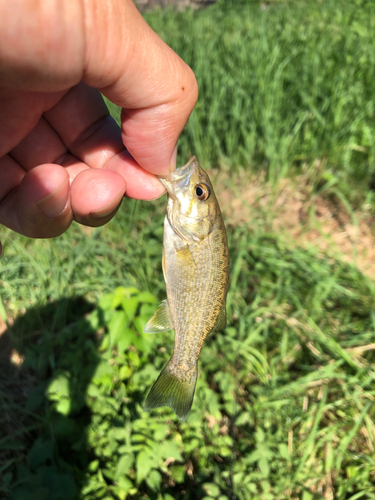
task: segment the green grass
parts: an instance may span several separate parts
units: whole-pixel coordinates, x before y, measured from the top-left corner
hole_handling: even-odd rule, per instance
[[[104,227],[87,231],[74,223],[67,233],[53,240],[31,240],[4,230],[0,236],[6,252],[0,262],[0,316],[10,318],[8,332],[0,337],[0,498],[31,500],[121,499],[182,500],[360,499],[375,499],[375,314],[375,283],[335,255],[297,247],[289,238],[271,230],[268,210],[253,211],[256,222],[228,228],[231,268],[227,330],[208,337],[200,359],[198,385],[191,415],[184,425],[166,408],[145,414],[142,409],[146,394],[172,350],[172,334],[142,335],[143,325],[166,294],[161,269],[162,233],[165,199],[150,204],[126,200],[113,221]],[[149,22],[194,67],[200,84],[200,99],[182,139],[179,164],[196,152],[204,166],[224,164],[264,169],[273,183],[300,170],[301,164],[324,160],[316,178],[317,188],[326,182],[345,197],[351,188],[351,201],[365,199],[354,182],[368,183],[373,172],[372,118],[373,46],[371,2],[273,3],[264,11],[255,3],[238,2],[186,14],[158,11],[146,15]],[[20,369],[11,362],[9,336],[25,359]]]
[[[375,6],[373,2],[342,0],[284,2],[265,2],[265,9],[260,8],[261,2],[229,2],[225,0],[206,10],[181,13],[161,10],[147,14],[147,20],[158,33],[194,69],[199,85],[199,100],[181,140],[180,151],[181,164],[194,152],[206,164],[218,165],[222,163],[265,171],[272,182],[299,171],[303,163],[315,170],[314,160],[325,161],[324,171],[319,172],[319,182],[328,182],[331,173],[346,196],[353,195],[353,182],[357,182],[366,193],[373,182],[375,171],[375,144],[373,131],[375,124],[375,95],[374,91],[375,69]],[[365,198],[356,193],[361,202]]]
[[[374,349],[365,350],[375,341],[375,292],[373,283],[354,268],[333,258],[291,246],[282,236],[246,227],[229,227],[232,271],[228,305],[230,320],[226,331],[208,338],[200,359],[200,376],[193,408],[187,423],[181,425],[169,409],[161,409],[149,414],[142,413],[143,399],[172,350],[171,334],[149,336],[139,333],[164,295],[161,265],[163,199],[151,219],[149,205],[128,201],[112,222],[84,237],[79,226],[72,227],[68,234],[51,241],[31,241],[17,236],[5,241],[5,255],[2,264],[3,302],[10,313],[21,312],[10,331],[26,361],[20,371],[9,364],[0,384],[2,413],[0,447],[1,492],[15,499],[64,498],[145,498],[158,499],[233,498],[329,498],[329,492],[334,490],[336,499],[375,498],[375,456]],[[137,290],[115,289],[119,284],[148,291],[139,295]]]

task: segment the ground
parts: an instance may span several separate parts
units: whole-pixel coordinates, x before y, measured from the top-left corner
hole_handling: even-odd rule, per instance
[[[355,263],[361,271],[371,277],[375,277],[375,244],[374,221],[370,213],[360,209],[351,214],[338,198],[313,193],[311,184],[306,176],[302,175],[292,179],[281,180],[275,190],[261,179],[249,179],[248,173],[244,170],[238,173],[235,180],[226,172],[219,174],[215,184],[218,197],[227,223],[235,225],[240,224],[259,225],[267,221],[271,231],[281,232],[288,238],[294,240],[296,244],[304,247],[313,246],[336,257],[341,257],[344,261]],[[210,173],[215,179],[215,172]]]
[[[152,9],[157,7],[161,7],[163,8],[171,6],[176,7],[182,9],[189,7],[196,8],[205,7],[216,2],[216,0],[136,0],[136,4],[141,11]]]

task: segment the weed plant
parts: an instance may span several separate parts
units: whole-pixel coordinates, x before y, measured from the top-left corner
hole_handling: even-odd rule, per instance
[[[330,257],[294,247],[280,236],[247,227],[229,227],[232,274],[228,301],[229,323],[226,331],[208,337],[199,362],[199,377],[193,408],[187,422],[182,425],[167,407],[146,414],[141,409],[148,390],[172,352],[173,334],[145,335],[142,328],[165,295],[161,266],[163,199],[151,219],[149,205],[127,201],[111,224],[86,234],[76,225],[67,234],[53,241],[33,241],[14,236],[4,241],[5,253],[1,274],[3,304],[9,314],[18,318],[8,331],[25,360],[20,369],[9,361],[1,381],[0,464],[2,496],[13,499],[160,499],[277,499],[297,497],[307,499],[330,498],[346,499],[375,498],[374,310],[375,302],[374,284],[354,268]]]
[[[299,172],[302,165],[311,167],[317,183],[333,182],[352,201],[363,201],[369,190],[373,189],[375,176],[375,143],[374,139],[375,117],[375,6],[374,2],[343,0],[276,2],[228,1],[224,0],[207,9],[177,13],[170,10],[159,10],[148,13],[146,19],[157,32],[194,69],[199,85],[199,100],[181,140],[180,151],[181,165],[193,153],[203,162],[214,166],[222,163],[265,171],[269,180],[274,183],[281,178]],[[365,194],[353,193],[353,183],[357,183]],[[317,165],[323,163],[324,168],[317,172]]]

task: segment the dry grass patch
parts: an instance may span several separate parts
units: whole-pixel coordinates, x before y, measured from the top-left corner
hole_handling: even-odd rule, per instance
[[[363,272],[371,277],[375,277],[375,226],[373,217],[369,212],[357,210],[351,215],[338,197],[329,193],[315,194],[312,185],[306,175],[281,180],[276,187],[269,184],[261,176],[256,177],[243,169],[229,174],[229,170],[211,171],[216,191],[227,225],[248,225],[249,229],[267,226],[270,232],[282,233],[289,241],[303,247],[315,247],[324,252],[356,265]]]

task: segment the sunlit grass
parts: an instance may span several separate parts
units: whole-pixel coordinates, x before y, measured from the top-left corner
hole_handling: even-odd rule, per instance
[[[0,385],[3,411],[20,419],[19,425],[6,419],[0,423],[5,440],[0,441],[0,467],[4,467],[3,492],[18,491],[16,499],[38,497],[21,496],[37,485],[48,487],[43,470],[58,476],[65,474],[64,498],[73,499],[82,486],[81,498],[129,498],[174,499],[220,498],[205,492],[219,492],[224,500],[234,493],[238,499],[283,498],[302,495],[306,498],[327,498],[336,491],[338,499],[355,498],[359,491],[373,499],[375,393],[374,388],[375,290],[372,282],[351,266],[333,258],[298,248],[281,235],[267,233],[259,220],[256,231],[244,226],[228,228],[232,271],[228,303],[228,330],[208,338],[201,356],[197,391],[189,422],[181,426],[168,408],[143,415],[142,407],[147,391],[172,350],[171,334],[144,337],[137,333],[165,294],[161,265],[163,200],[152,217],[147,205],[135,201],[124,207],[107,227],[86,232],[74,226],[66,236],[47,242],[14,237],[5,240],[5,255],[2,270],[2,298],[9,315],[18,318],[10,331],[25,361],[20,373],[13,365],[13,387],[6,377]],[[156,295],[155,303],[143,305],[133,326],[125,326],[121,307],[132,309],[134,303],[102,301],[100,309],[87,316],[102,295],[120,285],[133,286]]]
[[[367,181],[361,188],[367,190],[375,172],[375,146],[373,130],[375,125],[375,97],[373,83],[375,79],[375,5],[371,2],[352,2],[344,0],[330,0],[322,2],[222,2],[206,10],[178,14],[160,10],[146,15],[150,24],[194,70],[199,84],[199,100],[180,143],[181,165],[194,152],[203,162],[214,166],[224,162],[232,166],[243,166],[254,171],[265,170],[269,179],[274,183],[282,176],[291,176],[304,163],[312,167],[315,159],[326,159],[324,171],[317,177],[323,182],[327,182],[331,173],[347,196],[353,195],[352,181]]]

